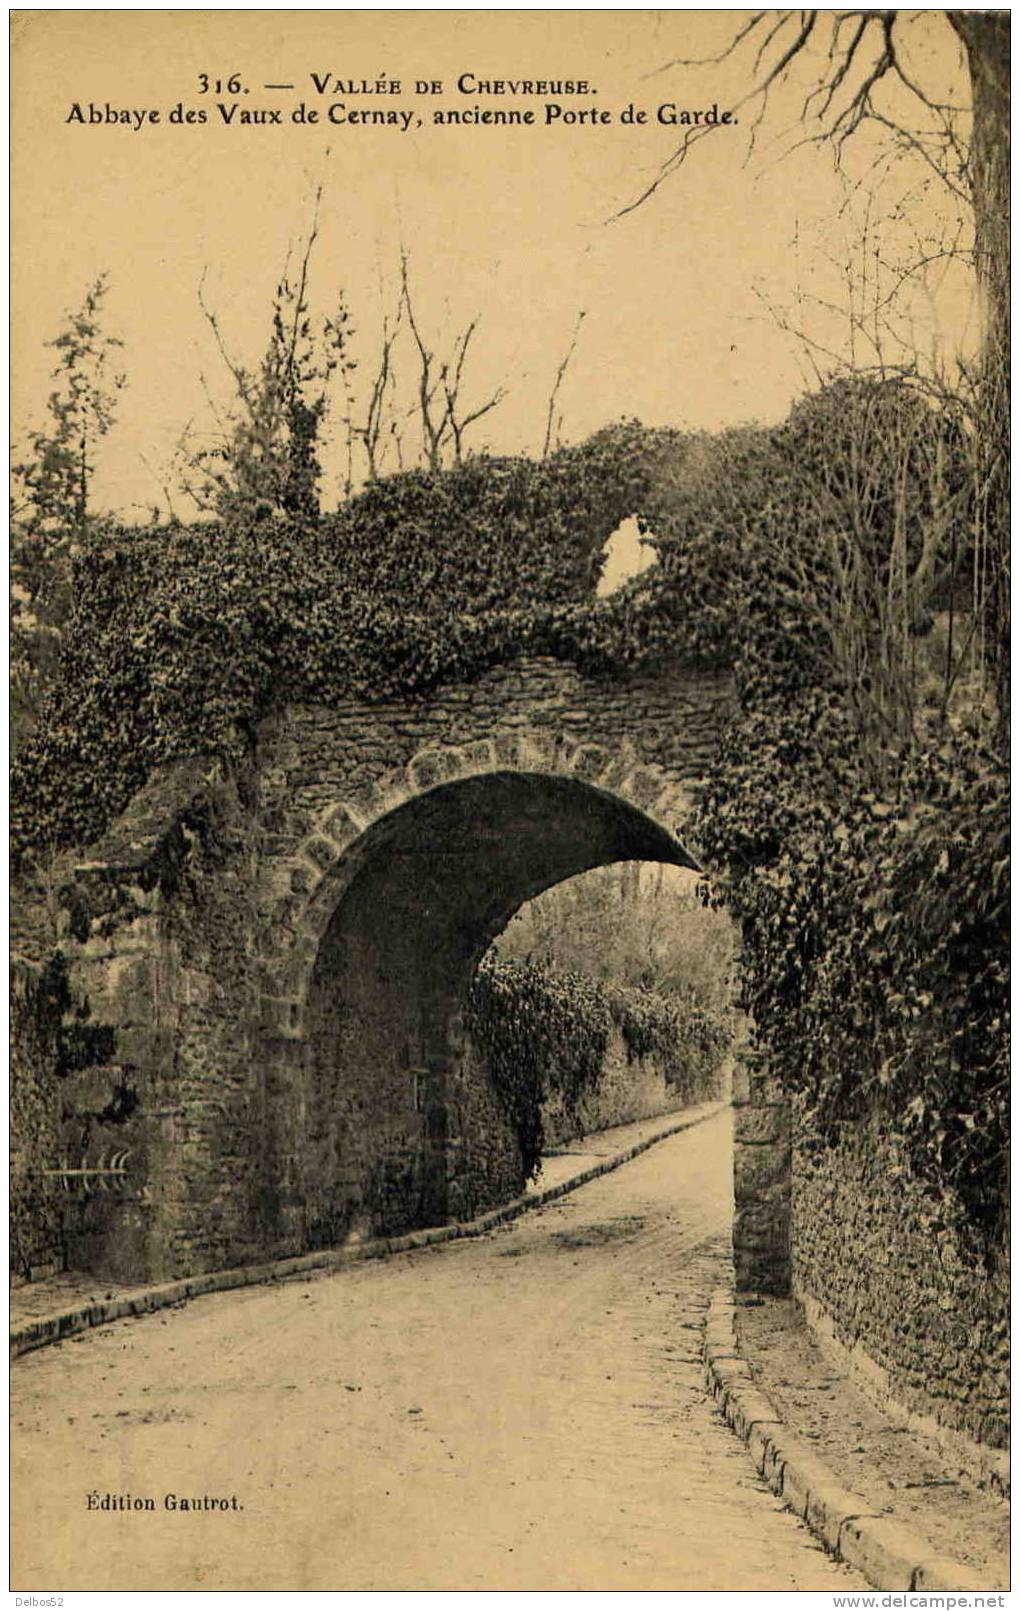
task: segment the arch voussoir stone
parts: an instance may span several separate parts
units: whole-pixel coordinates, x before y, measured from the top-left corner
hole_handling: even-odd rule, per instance
[[[611,753],[605,746],[590,744],[577,746],[568,762],[568,772],[580,780],[594,782],[612,762]]]
[[[520,737],[517,731],[504,731],[494,735],[492,742],[495,753],[497,766],[518,770],[519,749]]]
[[[459,747],[459,752],[463,758],[465,776],[491,771],[497,763],[495,746],[491,739],[484,738]]]
[[[316,824],[318,832],[329,839],[342,850],[361,834],[367,825],[364,819],[358,815],[348,803],[342,802],[330,806],[322,813]]]
[[[302,861],[312,863],[321,873],[334,863],[342,853],[342,847],[330,838],[323,835],[316,835],[303,842],[299,849],[299,855]]]
[[[619,793],[632,804],[643,810],[652,811],[657,800],[662,792],[662,774],[648,767],[640,767],[626,774],[619,786]]]
[[[537,771],[558,770],[555,759],[555,749],[553,741],[547,733],[540,731],[524,731],[517,735],[517,765],[520,770],[533,772]]]
[[[418,752],[407,764],[404,772],[412,793],[419,793],[465,774],[465,762],[460,746],[431,746]]]
[[[627,780],[635,768],[638,759],[632,754],[621,752],[611,758],[608,764],[592,780],[599,788],[627,799]]]
[[[321,882],[325,865],[313,860],[302,858],[291,859],[287,865],[289,870],[287,887],[289,895],[306,896]]]

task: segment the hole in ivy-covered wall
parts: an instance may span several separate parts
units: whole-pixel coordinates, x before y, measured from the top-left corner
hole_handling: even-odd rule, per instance
[[[622,522],[607,540],[603,550],[604,563],[596,594],[600,598],[609,597],[628,581],[648,569],[655,561],[655,552],[652,546],[642,539],[636,516],[630,516]]]

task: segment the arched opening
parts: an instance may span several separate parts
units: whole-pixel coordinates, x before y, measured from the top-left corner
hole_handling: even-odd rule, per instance
[[[606,598],[652,566],[656,560],[656,550],[642,534],[636,516],[630,516],[622,522],[606,540],[603,549],[603,567],[597,589],[597,597]]]
[[[727,913],[703,901],[703,875],[661,862],[623,861],[596,867],[552,886],[521,906],[487,951],[472,986],[469,1021],[472,1037],[516,1123],[532,1182],[540,1189],[561,1177],[563,1156],[604,1157],[650,1135],[649,1123],[728,1096],[732,1050],[743,1025],[735,1003],[735,931]]]
[[[590,868],[618,861],[648,861],[695,868],[695,859],[665,826],[625,800],[580,779],[538,773],[494,771],[432,788],[390,812],[362,834],[343,860],[334,909],[319,946],[307,1001],[301,1185],[305,1243],[324,1245],[360,1235],[377,1235],[463,1216],[515,1194],[524,1182],[508,1120],[478,1064],[464,1025],[464,1009],[478,960],[518,907],[541,891]]]

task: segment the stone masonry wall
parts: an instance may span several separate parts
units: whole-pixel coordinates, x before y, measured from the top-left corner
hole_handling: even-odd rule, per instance
[[[799,1124],[794,1158],[792,1248],[794,1295],[815,1300],[831,1318],[837,1340],[849,1351],[860,1346],[887,1377],[889,1392],[900,1405],[999,1450],[1008,1447],[1009,1399],[1008,1354],[1009,1280],[1004,1250],[986,1263],[978,1250],[964,1246],[955,1230],[905,1168],[895,1139],[874,1119],[867,1124],[845,1125],[839,1145],[825,1148]]]
[[[265,1221],[262,1195],[268,1127],[265,1111],[271,1059],[259,1057],[260,983],[256,965],[258,915],[252,900],[259,834],[238,779],[209,764],[156,774],[106,846],[106,858],[94,857],[78,871],[78,897],[91,915],[88,935],[76,948],[66,939],[76,984],[87,994],[95,1019],[116,1026],[115,1064],[137,1103],[121,1128],[120,1140],[128,1152],[128,1181],[123,1192],[92,1195],[85,1204],[69,1253],[70,1264],[116,1279],[165,1279],[254,1257],[264,1245]]]
[[[61,1198],[54,1182],[43,1173],[57,1166],[61,1145],[60,1100],[55,1071],[55,1025],[47,1023],[40,1003],[40,971],[20,963],[11,968],[10,1001],[10,1191],[11,1275],[17,1280],[63,1267],[63,1219]]]
[[[791,1126],[789,1105],[771,1076],[737,1059],[733,1077],[734,1132],[734,1213],[733,1244],[737,1291],[785,1296],[790,1291],[790,1248]]]

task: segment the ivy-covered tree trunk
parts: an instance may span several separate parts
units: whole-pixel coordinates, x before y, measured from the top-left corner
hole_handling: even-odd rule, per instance
[[[966,51],[972,91],[972,129],[969,158],[969,175],[975,217],[977,270],[984,306],[984,326],[986,347],[1000,350],[1009,334],[1010,226],[1010,16],[1006,13],[950,12],[949,18]]]
[[[985,624],[995,681],[1002,740],[1006,740],[1009,718],[1009,411],[1010,293],[1010,20],[1009,13],[951,12],[948,18],[966,50],[972,90],[972,129],[969,160],[969,174],[975,221],[976,270],[982,303],[983,343],[981,385],[981,426],[983,437],[984,524],[988,542],[989,584]]]

